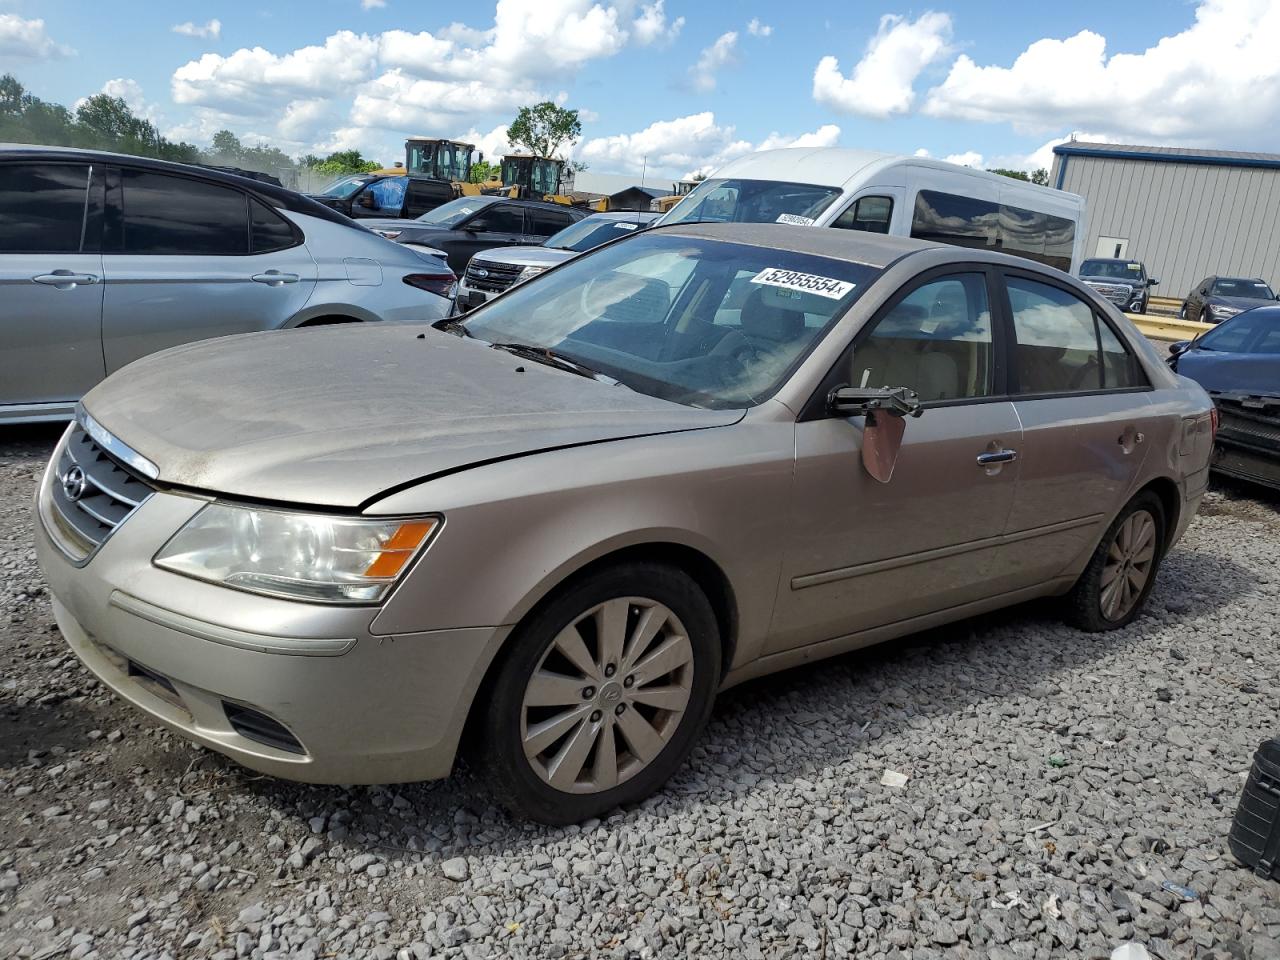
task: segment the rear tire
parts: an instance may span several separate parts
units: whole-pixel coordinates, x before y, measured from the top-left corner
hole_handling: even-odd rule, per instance
[[[1140,614],[1154,585],[1165,547],[1165,518],[1161,500],[1153,493],[1146,491],[1135,496],[1122,510],[1107,530],[1085,569],[1065,600],[1065,619],[1072,625],[1089,632],[1098,632],[1120,628],[1128,624]]]
[[[717,621],[709,601],[694,581],[679,569],[652,563],[627,563],[592,573],[564,589],[520,627],[495,678],[480,728],[484,766],[495,796],[513,815],[553,825],[572,824],[643,799],[661,787],[686,759],[710,713],[720,678],[720,639]]]

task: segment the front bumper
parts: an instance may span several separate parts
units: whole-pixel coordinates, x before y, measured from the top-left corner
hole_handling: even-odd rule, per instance
[[[384,783],[440,778],[449,775],[472,698],[506,633],[506,628],[469,628],[380,636],[369,632],[377,608],[323,606],[256,596],[189,579],[154,567],[150,561],[157,549],[205,501],[159,492],[152,495],[83,566],[77,566],[51,541],[37,507],[36,544],[38,558],[52,594],[55,618],[73,651],[106,686],[171,729],[252,769],[288,779],[320,783]]]

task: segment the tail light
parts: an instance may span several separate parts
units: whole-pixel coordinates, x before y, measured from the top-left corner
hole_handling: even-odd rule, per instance
[[[456,292],[457,280],[456,276],[451,273],[438,273],[432,274],[416,273],[407,275],[402,278],[404,283],[447,299],[453,298]]]

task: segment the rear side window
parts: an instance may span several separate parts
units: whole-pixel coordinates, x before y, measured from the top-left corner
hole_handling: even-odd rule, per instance
[[[86,164],[64,164],[34,163],[0,165],[0,252],[75,253],[82,249],[90,167]]]
[[[280,250],[294,245],[298,240],[292,227],[277,213],[258,200],[254,199],[250,201],[252,221],[252,252],[256,254]]]
[[[1021,394],[1062,394],[1144,386],[1145,382],[1135,359],[1106,323],[1100,319],[1089,304],[1060,288],[1019,277],[1007,277],[1007,284],[1016,341],[1017,392]]]
[[[467,229],[478,231],[518,234],[524,234],[524,218],[522,208],[508,205],[492,205],[464,226]]]
[[[550,236],[570,225],[573,221],[569,214],[556,211],[535,209],[527,211],[528,217],[528,224],[527,233],[538,236]]]
[[[1064,270],[1069,270],[1075,238],[1075,223],[1071,220],[1016,206],[936,191],[922,190],[918,192],[910,236],[959,246],[983,248],[990,247]]]
[[[883,234],[888,234],[893,210],[893,201],[891,197],[883,196],[866,196],[858,199],[837,218],[831,225],[835,228]]]
[[[181,177],[126,169],[122,171],[123,251],[132,254],[173,255],[243,255],[249,252],[248,206],[246,195],[233,188]]]

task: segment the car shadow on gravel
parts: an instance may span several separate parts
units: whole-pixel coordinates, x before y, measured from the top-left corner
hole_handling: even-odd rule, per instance
[[[1038,600],[744,683],[721,695],[695,755],[661,792],[632,809],[614,811],[610,816],[681,816],[698,803],[729,801],[754,789],[734,776],[739,767],[760,770],[759,758],[767,758],[761,780],[776,782],[811,777],[816,769],[869,756],[872,743],[927,718],[961,714],[983,701],[1053,694],[1058,674],[1088,670],[1093,662],[1121,652],[1157,631],[1212,614],[1248,588],[1248,571],[1229,560],[1187,550],[1174,552],[1167,561],[1179,582],[1199,585],[1185,596],[1175,594],[1167,574],[1158,585],[1143,616],[1121,631],[1092,635],[1063,625],[1054,602]],[[212,753],[201,766],[227,787],[252,793],[304,830],[308,819],[338,809],[358,810],[356,828],[343,842],[350,849],[394,857],[421,852],[406,843],[470,820],[490,820],[495,802],[484,779],[462,758],[449,780],[381,788],[307,786],[255,775]],[[562,831],[526,824],[515,835],[503,830],[500,839],[482,830],[461,853],[481,852],[492,843],[537,845]],[[825,727],[820,741],[795,750],[795,738],[814,726]],[[982,670],[999,662],[1005,669]]]

